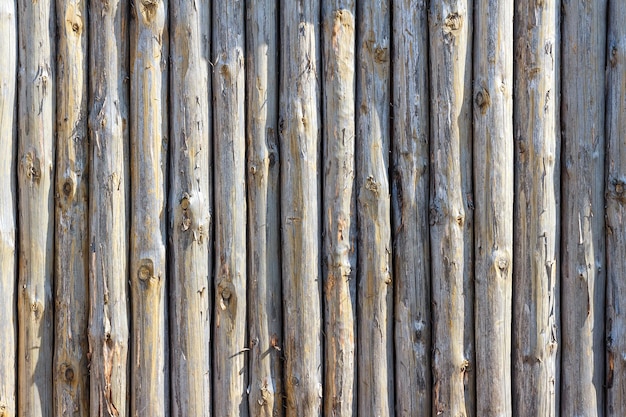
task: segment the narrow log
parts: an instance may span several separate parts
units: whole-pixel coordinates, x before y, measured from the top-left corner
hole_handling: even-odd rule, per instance
[[[328,416],[357,416],[355,339],[356,335],[356,201],[355,174],[355,86],[356,6],[353,0],[328,0],[322,2],[323,42],[323,131],[323,252],[325,344],[324,414]]]

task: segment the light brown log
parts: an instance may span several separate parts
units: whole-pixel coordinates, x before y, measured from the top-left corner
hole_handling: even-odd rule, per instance
[[[261,417],[283,416],[282,345],[282,307],[280,253],[280,170],[277,132],[278,116],[278,99],[277,0],[272,0],[250,1],[247,7],[246,30],[246,54],[247,124],[246,135],[247,157],[248,233],[248,337],[250,350],[249,357],[249,388],[248,401],[250,415]]]
[[[320,5],[318,0],[299,2],[285,0],[280,3],[280,33],[281,47],[280,68],[279,133],[281,157],[281,200],[282,256],[285,373],[284,377],[286,392],[285,404],[287,417],[307,417],[320,416],[322,412],[322,366],[321,279],[320,255],[321,247],[320,230],[320,133],[321,125],[320,102],[320,35],[319,31]]]
[[[211,3],[207,0],[170,0],[171,55],[170,90],[170,118],[171,134],[170,163],[171,171],[169,195],[170,283],[169,309],[172,323],[170,340],[172,399],[171,412],[173,416],[198,416],[209,417],[211,413],[211,282],[212,260],[212,185],[211,160],[212,156],[210,99],[211,95],[209,64],[211,24]]]
[[[604,349],[598,348],[605,345],[605,292],[606,278],[604,177],[605,127],[605,54],[607,0],[588,2],[565,0],[562,4],[562,89],[561,122],[563,147],[562,170],[561,295],[562,332],[560,412],[564,416],[604,416]]]
[[[560,222],[560,178],[559,67],[560,55],[559,4],[552,2],[517,0],[515,4],[515,81],[514,122],[515,156],[515,200],[513,226],[515,231],[513,277],[513,346],[512,393],[514,414],[521,416],[551,417],[559,415],[558,392],[559,383],[558,350],[560,328],[558,303],[560,272],[559,250]]]
[[[478,416],[512,416],[511,380],[512,263],[513,259],[513,159],[512,103],[513,87],[513,0],[494,1],[488,0],[478,0],[475,8],[474,93],[473,119],[474,123],[474,178],[476,211],[474,233],[475,268],[476,362],[476,412]]]
[[[17,318],[16,313],[17,243],[16,216],[17,198],[16,179],[17,123],[16,113],[17,101],[17,20],[15,0],[0,1],[0,41],[0,144],[2,148],[0,155],[0,293],[3,301],[0,305],[0,363],[0,415],[7,417],[14,417],[16,413],[16,384]]]
[[[425,1],[393,1],[392,67],[393,81],[392,100],[393,104],[392,181],[392,203],[394,286],[394,341],[395,367],[394,380],[396,416],[425,416],[431,413],[431,331],[430,308],[431,304],[429,230],[429,105],[428,62],[428,22],[427,5]]]
[[[390,3],[385,0],[360,2],[357,17],[357,119],[356,168],[358,227],[358,266],[357,270],[358,330],[358,414],[363,417],[372,416],[394,416],[393,329],[392,311],[393,305],[392,255],[389,168],[390,130],[389,118],[390,114]]]
[[[356,416],[356,358],[355,354],[356,322],[356,204],[355,169],[355,79],[356,6],[353,0],[327,0],[322,2],[323,42],[323,126],[323,252],[325,344],[324,414],[328,416]]]
[[[473,221],[472,172],[472,106],[471,102],[473,2],[467,0],[431,2],[429,11],[431,116],[430,223],[433,337],[433,392],[432,415],[453,416],[475,416],[475,374],[473,304]]]
[[[131,227],[130,238],[130,283],[132,312],[131,361],[130,371],[131,379],[131,414],[158,417],[169,415],[169,393],[168,338],[166,298],[167,291],[166,238],[166,206],[167,152],[168,144],[167,131],[167,47],[168,43],[167,24],[167,0],[139,0],[134,2],[133,14],[131,23],[130,126]]]
[[[55,153],[55,55],[54,51],[55,31],[55,9],[53,0],[19,0],[18,5],[19,76],[18,81],[18,167],[19,263],[18,282],[19,294],[17,299],[18,315],[18,415],[24,417],[47,417],[52,415],[53,404],[52,373],[54,337],[52,291],[54,268],[54,199],[53,189]]]

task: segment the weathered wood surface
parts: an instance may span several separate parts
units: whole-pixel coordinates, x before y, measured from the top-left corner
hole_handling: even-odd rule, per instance
[[[131,25],[130,126],[131,227],[130,238],[130,263],[131,321],[132,325],[130,374],[131,378],[131,415],[142,415],[158,417],[169,415],[169,379],[167,318],[166,211],[166,192],[168,135],[167,124],[167,63],[168,59],[167,0],[139,0],[134,3]]]
[[[613,417],[626,415],[626,333],[626,247],[626,115],[623,110],[626,99],[626,16],[626,10],[619,1],[610,1],[608,7],[607,62],[606,137],[607,143],[606,174],[606,215],[607,285],[606,330],[607,349],[606,356],[606,415]]]
[[[494,1],[488,0],[477,0],[475,9],[474,90],[473,118],[474,122],[474,192],[476,208],[474,234],[475,267],[476,367],[476,412],[478,416],[512,416],[511,379],[512,264],[513,250],[513,146],[512,113],[513,76],[513,0]]]
[[[430,94],[431,98],[430,121],[431,130],[430,157],[430,246],[432,279],[433,359],[433,394],[432,415],[455,416],[475,416],[475,377],[473,307],[473,217],[472,178],[472,59],[473,1],[439,1],[430,3]]]
[[[392,247],[389,168],[390,130],[390,20],[390,3],[384,0],[378,1],[372,0],[360,3],[357,13],[357,119],[356,165],[358,232],[357,295],[358,313],[358,415],[363,416],[394,416],[393,304]]]
[[[560,94],[559,62],[560,58],[559,15],[560,6],[554,2],[526,1],[515,1],[514,46],[516,67],[514,85],[515,96],[514,107],[515,185],[515,200],[513,226],[515,231],[513,277],[513,334],[512,405],[516,415],[551,417],[559,415],[558,394],[559,383],[558,352],[560,327],[558,302],[560,274],[559,246],[560,226],[560,148],[559,98]]]
[[[320,160],[321,118],[320,108],[321,54],[319,25],[320,15],[320,4],[318,0],[299,2],[285,0],[280,3],[280,38],[282,42],[279,71],[279,132],[281,159],[281,201],[282,257],[284,332],[284,376],[286,395],[285,404],[287,417],[309,417],[322,415],[322,388],[322,339],[321,306],[322,275],[320,261],[321,241],[320,208]]]
[[[563,146],[562,169],[561,293],[562,337],[561,366],[561,415],[566,416],[604,416],[604,350],[597,347],[605,345],[605,286],[606,276],[604,188],[605,120],[605,54],[607,0],[583,2],[564,0],[562,6],[562,90],[561,121]]]
[[[0,156],[0,292],[2,299],[0,306],[0,374],[0,415],[7,417],[14,417],[16,413],[17,334],[16,299],[17,258],[16,183],[17,120],[16,116],[17,94],[17,17],[15,0],[0,1],[0,39],[4,39],[0,44],[0,115],[0,142],[2,149]]]
[[[355,82],[356,4],[351,0],[329,0],[322,3],[323,95],[323,206],[322,210],[323,224],[323,248],[322,257],[324,282],[324,331],[325,335],[324,414],[328,416],[356,416],[356,359],[355,353],[356,335],[356,198],[355,175]]]
[[[170,0],[171,60],[170,85],[170,183],[168,194],[168,206],[170,250],[169,255],[170,288],[169,305],[171,328],[170,346],[171,352],[171,412],[173,416],[198,416],[209,417],[211,413],[211,346],[212,246],[212,127],[210,107],[211,97],[211,76],[209,66],[211,26],[211,1]]]
[[[248,218],[248,299],[249,387],[248,402],[250,415],[261,417],[279,417],[283,415],[282,344],[282,308],[280,246],[280,163],[278,143],[278,51],[277,47],[278,21],[278,2],[274,0],[252,1],[247,7],[246,26],[246,52],[247,126],[246,130]]]
[[[429,228],[429,123],[428,46],[428,13],[426,1],[393,1],[392,68],[393,137],[392,150],[392,205],[394,286],[394,342],[395,366],[394,383],[396,416],[430,415],[431,406],[431,331],[430,308],[431,304]]]
[[[52,375],[54,336],[52,291],[54,270],[54,220],[55,110],[55,55],[56,25],[54,0],[44,0],[33,2],[29,0],[19,0],[18,7],[19,75],[18,80],[18,166],[17,172],[18,188],[19,260],[17,309],[18,335],[18,416],[35,417],[52,415],[53,402]]]

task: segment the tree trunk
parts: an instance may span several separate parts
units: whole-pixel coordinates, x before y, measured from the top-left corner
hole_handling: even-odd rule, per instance
[[[281,40],[279,128],[281,159],[281,195],[283,306],[285,340],[284,345],[285,363],[286,417],[310,417],[322,415],[322,353],[320,235],[320,131],[321,127],[319,74],[320,62],[320,40],[319,36],[320,4],[318,0],[299,2],[284,0],[281,4]]]
[[[248,322],[250,355],[249,370],[249,396],[248,401],[250,415],[261,417],[283,416],[282,345],[282,314],[280,252],[280,197],[279,193],[280,169],[277,136],[278,111],[277,36],[277,0],[250,1],[247,12],[246,48],[247,52],[247,128],[246,135],[247,157],[248,224]]]
[[[171,353],[172,416],[210,416],[212,399],[211,392],[211,305],[212,243],[212,135],[211,113],[209,105],[211,96],[209,67],[211,23],[211,5],[209,1],[172,0],[170,4],[171,52],[170,95],[171,145],[171,180],[169,193],[170,279],[171,291],[169,299],[171,334],[170,345]]]
[[[167,141],[167,0],[135,0],[133,20],[131,26],[131,103],[130,107],[131,121],[131,162],[130,166],[131,186],[130,282],[132,311],[131,410],[131,415],[164,416],[169,414],[167,311],[166,306],[166,215]]]
[[[393,1],[393,97],[392,196],[394,239],[393,250],[395,286],[394,290],[395,394],[396,415],[406,417],[418,415],[425,416],[431,413],[431,351],[429,218],[429,132],[428,55],[428,18],[426,1]]]
[[[394,416],[393,335],[392,304],[393,300],[391,226],[389,172],[390,131],[389,127],[390,79],[390,4],[385,0],[360,2],[358,11],[357,48],[357,123],[356,170],[358,201],[358,268],[357,272],[358,292],[358,414],[362,416]]]
[[[513,59],[513,0],[494,1],[490,0],[478,0],[475,17],[476,21],[476,42],[474,68],[474,175],[476,214],[474,248],[476,256],[475,274],[476,348],[477,416],[512,416],[511,383],[511,353],[513,222],[513,135],[512,127]]]
[[[432,414],[451,417],[475,415],[475,378],[473,310],[473,211],[472,186],[472,138],[471,97],[473,5],[469,0],[430,2],[430,47],[431,143],[430,220],[433,322],[433,395]]]
[[[516,60],[514,118],[515,146],[515,201],[513,225],[516,235],[514,247],[513,284],[513,411],[521,417],[553,417],[559,414],[557,395],[559,380],[557,348],[559,341],[559,248],[560,177],[559,70],[559,6],[554,2],[517,0],[515,4],[515,56]]]
[[[19,131],[18,137],[19,237],[19,284],[20,292],[17,300],[18,312],[18,393],[19,415],[25,417],[52,416],[53,403],[52,372],[54,338],[52,292],[54,269],[54,199],[53,189],[55,150],[55,81],[54,65],[56,60],[53,42],[55,35],[54,0],[42,0],[35,2],[28,0],[19,0],[18,4],[19,76],[18,109]]]
[[[16,353],[17,349],[16,282],[17,275],[16,208],[17,199],[16,190],[16,180],[17,120],[16,116],[17,50],[17,21],[15,0],[0,1],[0,39],[4,39],[0,44],[0,105],[0,142],[3,148],[0,154],[0,291],[3,301],[0,305],[0,383],[0,414],[4,417],[14,417],[16,413]]]
[[[325,312],[325,377],[324,414],[330,417],[339,416],[356,416],[356,364],[355,347],[356,325],[356,223],[355,208],[356,204],[355,173],[355,24],[356,6],[353,0],[326,0],[322,6],[323,38],[323,89],[324,94],[323,111],[323,224],[323,261]]]
[[[606,0],[587,2],[564,0],[562,6],[563,17],[562,30],[562,128],[563,151],[562,202],[562,258],[561,300],[562,326],[561,415],[566,416],[604,416],[604,350],[598,347],[605,345],[605,214],[604,210],[605,80]]]

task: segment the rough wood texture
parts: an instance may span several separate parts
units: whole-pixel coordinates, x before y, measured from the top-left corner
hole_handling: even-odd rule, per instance
[[[394,331],[395,373],[394,380],[396,416],[405,417],[430,414],[431,405],[431,305],[429,230],[429,117],[428,52],[428,18],[426,1],[393,1],[393,54],[392,58],[393,98],[392,187],[393,260],[395,285],[394,292]]]
[[[87,359],[88,346],[87,333],[89,305],[87,296],[88,282],[88,164],[89,155],[87,131],[87,107],[88,103],[87,88],[88,65],[87,54],[87,14],[85,1],[75,0],[57,0],[57,87],[56,91],[57,119],[56,185],[55,276],[55,296],[54,411],[57,416],[83,416],[89,414],[89,393],[88,389],[89,373]]]
[[[321,244],[320,205],[320,133],[321,125],[320,102],[320,35],[319,31],[320,5],[318,0],[299,2],[285,0],[280,3],[280,37],[281,41],[279,127],[281,162],[281,208],[284,338],[286,405],[286,417],[307,417],[320,416],[322,412],[322,371],[321,274],[320,259]]]
[[[272,0],[250,1],[247,8],[246,32],[247,70],[247,125],[246,136],[247,158],[248,226],[248,338],[250,350],[249,357],[249,389],[248,400],[250,415],[261,417],[278,417],[283,415],[282,346],[282,307],[280,249],[280,170],[277,132],[278,114],[278,99],[277,0]]]
[[[386,417],[394,415],[394,394],[393,323],[392,319],[393,297],[391,225],[389,169],[390,129],[389,123],[390,107],[390,17],[389,2],[385,0],[368,0],[360,3],[357,12],[357,118],[356,175],[357,182],[358,240],[357,298],[358,302],[358,414],[363,417],[372,416]]]
[[[355,75],[356,9],[355,2],[350,0],[327,0],[322,3],[323,41],[323,130],[323,252],[325,343],[324,414],[328,416],[356,416],[356,362],[355,349],[356,327],[356,211],[355,164]]]
[[[478,0],[475,8],[474,93],[474,177],[476,210],[474,233],[475,268],[476,358],[476,412],[478,416],[512,416],[511,383],[511,348],[513,225],[513,147],[512,114],[513,73],[513,0]]]
[[[166,220],[167,138],[167,0],[135,0],[131,25],[130,128],[131,227],[130,240],[130,281],[132,313],[131,362],[131,415],[141,415],[159,417],[169,415],[169,378],[166,296]]]
[[[560,190],[559,55],[559,5],[554,2],[517,0],[515,4],[515,81],[514,124],[515,154],[515,200],[513,226],[515,231],[513,275],[513,354],[512,387],[513,409],[519,417],[554,417],[560,413],[557,394],[559,385],[558,350],[560,327],[558,302],[560,274],[559,248]]]
[[[231,2],[213,2],[213,55],[214,70],[213,74],[215,179],[215,219],[215,306],[213,356],[214,416],[248,416],[248,401],[246,394],[248,378],[247,359],[248,341],[246,337],[246,286],[247,282],[246,255],[245,125],[245,76],[244,1]]]
[[[564,0],[562,4],[562,89],[561,120],[563,148],[562,169],[561,298],[562,327],[561,384],[561,415],[566,416],[604,416],[604,350],[597,347],[605,345],[605,285],[606,281],[604,187],[605,115],[605,53],[607,0],[581,2],[570,0]]]
[[[171,329],[170,347],[171,351],[172,416],[188,416],[210,417],[211,413],[211,327],[212,217],[212,183],[211,160],[212,155],[210,99],[211,95],[209,66],[211,23],[211,3],[207,0],[170,0],[171,59],[170,86],[171,166],[170,188],[168,194],[169,207],[170,267],[170,290],[169,305]]]
[[[17,306],[18,310],[18,415],[22,417],[52,416],[53,399],[52,374],[54,337],[52,291],[54,269],[54,197],[53,188],[55,156],[55,56],[53,43],[56,38],[55,29],[55,9],[53,0],[19,0],[18,5],[19,77],[18,90],[18,179],[19,269]]]
[[[607,292],[606,335],[607,344],[606,371],[606,415],[613,417],[626,416],[626,329],[626,245],[626,168],[626,115],[623,110],[626,99],[626,16],[626,10],[621,2],[609,1],[607,45],[608,57],[607,75],[606,128],[607,151],[606,166],[606,194],[607,226],[606,230],[607,260]]]
[[[431,131],[430,156],[431,160],[430,179],[430,226],[432,289],[433,347],[433,393],[432,414],[451,417],[475,415],[475,377],[473,311],[473,212],[472,183],[472,106],[471,102],[473,3],[467,0],[430,2],[430,61]]]
[[[15,171],[16,173],[17,125],[16,113],[17,97],[17,21],[15,0],[7,0],[0,3],[0,43],[0,105],[0,142],[2,149],[0,156],[0,293],[3,301],[0,305],[0,363],[0,415],[4,417],[14,417],[16,413],[16,371],[17,331],[16,302],[17,255],[16,205],[17,201]]]

